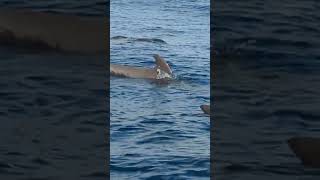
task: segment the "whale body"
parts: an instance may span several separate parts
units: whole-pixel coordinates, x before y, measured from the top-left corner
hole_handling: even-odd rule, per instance
[[[12,9],[0,8],[0,44],[3,43],[17,44],[21,43],[27,48],[28,45],[36,43],[39,44],[43,44],[48,47],[68,52],[87,53],[104,53],[109,51],[109,38],[107,28],[108,30],[108,19],[106,16],[98,17],[87,17],[71,15],[66,15],[32,11],[23,9]]]
[[[156,79],[169,79],[173,78],[173,74],[171,69],[164,59],[158,55],[154,55],[155,61],[155,67],[153,68],[147,68],[137,67],[125,65],[110,64],[110,75],[116,76],[120,76],[132,78]]]
[[[211,114],[210,111],[210,105],[201,105],[200,107],[204,113],[210,115]]]
[[[302,162],[304,166],[306,166],[316,168],[320,168],[320,138],[310,137],[293,137],[288,140],[288,144],[289,146],[295,154]]]

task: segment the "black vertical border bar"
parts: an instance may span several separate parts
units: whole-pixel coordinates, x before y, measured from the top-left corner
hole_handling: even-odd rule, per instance
[[[216,71],[215,63],[214,36],[214,25],[213,27],[214,21],[213,17],[214,9],[214,0],[210,0],[210,115],[211,113],[210,118],[210,179],[214,179],[214,173],[215,175],[214,168],[214,128],[214,117],[213,119],[214,113],[213,114],[214,103],[213,98],[214,96],[213,91],[214,81],[216,78]]]
[[[110,3],[111,0],[106,0],[106,14],[107,12],[106,20],[105,31],[106,31],[105,35],[106,45],[106,56],[104,60],[106,64],[106,79],[105,83],[106,91],[107,110],[106,125],[106,131],[105,129],[106,134],[104,140],[105,138],[106,144],[106,174],[107,178],[105,179],[110,179]]]

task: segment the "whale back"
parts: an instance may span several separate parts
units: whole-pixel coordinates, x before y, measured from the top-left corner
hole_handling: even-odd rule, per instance
[[[108,19],[106,16],[100,17],[86,17],[74,15],[67,15],[32,11],[25,9],[16,9],[0,8],[0,46],[4,43],[9,43],[15,45],[20,45],[27,48],[32,48],[35,44],[37,49],[40,46],[50,49],[56,49],[62,51],[76,53],[99,54],[103,54],[109,49],[107,41],[110,41],[102,37],[107,37],[105,27],[108,23]]]
[[[157,54],[155,55],[154,56],[155,60],[156,68],[161,70],[169,74],[170,75],[172,75],[172,71],[170,67],[167,63],[162,57]]]
[[[300,158],[303,164],[303,165],[311,167],[320,168],[320,138],[308,137],[294,137],[288,140],[288,144],[289,146],[298,158]]]
[[[201,105],[200,107],[203,111],[205,113],[210,115],[210,105]]]

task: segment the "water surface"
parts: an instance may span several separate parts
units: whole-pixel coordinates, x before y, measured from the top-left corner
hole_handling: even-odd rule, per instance
[[[209,150],[210,124],[209,117],[203,114],[199,106],[209,103],[209,81],[210,77],[209,44],[209,1],[205,0],[193,1],[169,1],[165,0],[155,1],[132,0],[128,1],[111,1],[111,59],[111,63],[132,65],[142,67],[154,67],[153,54],[159,54],[165,58],[171,66],[176,76],[175,80],[168,84],[158,84],[147,80],[112,77],[110,82],[111,122],[111,179],[209,179]]]
[[[293,136],[320,136],[319,108],[319,65],[320,54],[318,50],[320,43],[319,19],[320,15],[318,11],[319,3],[315,1],[276,1],[264,2],[256,0],[240,1],[228,0],[230,1],[216,1],[214,5],[212,29],[214,33],[213,43],[218,54],[216,61],[216,78],[213,82],[214,122],[214,158],[216,167],[215,171],[217,179],[319,179],[319,170],[304,168],[288,147],[286,141]]]
[[[0,44],[0,118],[1,122],[0,135],[0,179],[28,180],[35,179],[49,180],[70,179],[106,179],[105,166],[106,153],[105,134],[105,129],[108,109],[106,105],[106,88],[104,83],[106,79],[105,59],[101,56],[87,56],[48,51],[40,51],[36,48],[31,47],[19,48],[4,46]],[[93,1],[89,2],[79,1],[34,1],[9,0],[11,1],[0,1],[0,7],[23,8],[28,8],[35,11],[49,11],[56,13],[67,12],[65,13],[88,15],[102,15],[101,9],[106,7],[103,1]]]

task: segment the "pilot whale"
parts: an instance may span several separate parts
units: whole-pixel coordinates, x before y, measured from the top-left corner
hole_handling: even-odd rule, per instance
[[[201,105],[200,107],[204,113],[210,115],[211,114],[210,111],[210,105]]]
[[[110,64],[110,75],[117,76],[127,77],[132,78],[156,79],[171,79],[173,78],[173,74],[171,68],[163,58],[157,54],[153,56],[155,60],[155,67],[153,68],[147,68],[137,67],[125,65]]]
[[[68,52],[85,53],[106,53],[109,49],[108,21],[107,16],[95,17],[90,17],[40,12],[23,9],[14,9],[0,8],[0,44],[10,43],[16,45],[21,44],[26,48],[30,48],[30,44],[41,44],[50,48]]]
[[[293,137],[288,140],[288,144],[289,146],[295,154],[302,162],[304,166],[306,166],[316,168],[320,168],[320,138],[310,137]]]

